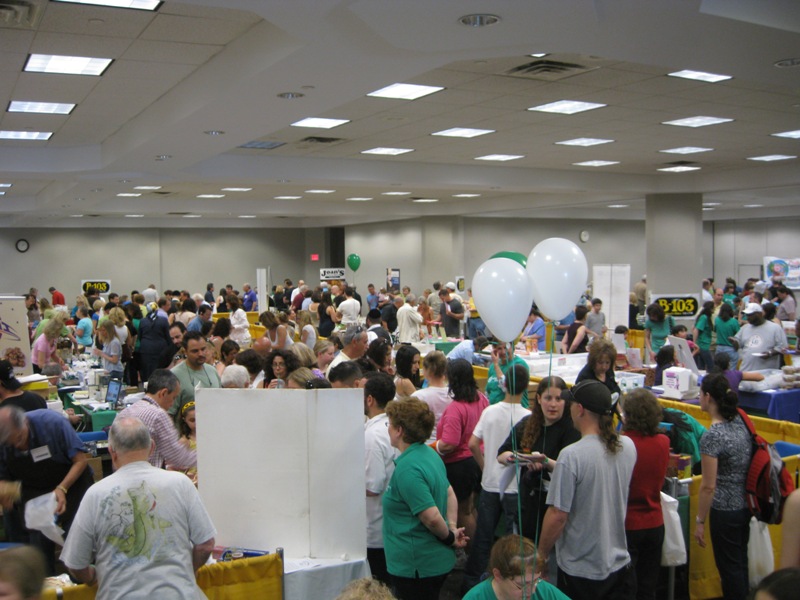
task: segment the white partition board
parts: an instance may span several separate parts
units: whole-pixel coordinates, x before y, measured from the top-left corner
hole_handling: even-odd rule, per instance
[[[196,395],[199,490],[204,503],[217,529],[217,544],[272,550],[281,545],[289,557],[338,558],[346,554],[352,559],[366,556],[366,521],[365,504],[363,390],[228,390],[200,389]]]
[[[615,264],[611,265],[599,264],[593,266],[593,297],[599,297],[603,302],[602,310],[606,316],[606,323],[609,333],[612,333],[617,325],[628,325],[628,313],[630,286],[630,265],[624,264]]]

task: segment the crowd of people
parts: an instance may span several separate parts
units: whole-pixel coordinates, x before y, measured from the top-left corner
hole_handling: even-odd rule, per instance
[[[748,378],[787,346],[783,328],[768,317],[773,292],[782,316],[795,318],[792,292],[779,284],[761,294],[752,286],[713,296],[698,315],[692,331],[699,364],[712,372],[702,383],[701,404],[713,421],[708,432],[678,411],[665,411],[647,389],[623,396],[615,378],[616,346],[610,341],[601,299],[589,297],[555,327],[561,353],[588,352],[587,361],[571,390],[560,377],[545,377],[529,395],[529,365],[508,345],[493,339],[471,296],[461,299],[454,284],[436,282],[417,297],[409,288],[377,290],[371,283],[364,299],[352,286],[322,283],[314,288],[287,280],[273,290],[260,311],[256,291],[245,282],[240,293],[229,284],[218,296],[210,282],[204,294],[147,289],[101,299],[91,287],[69,309],[61,292],[51,288],[52,304],[32,289],[26,297],[35,371],[52,372],[67,368],[71,354],[97,357],[109,375],[146,390],[144,396],[120,412],[110,430],[110,453],[117,472],[95,486],[72,424],[21,392],[10,361],[0,361],[0,499],[9,536],[43,549],[46,571],[56,571],[54,545],[22,525],[21,506],[42,493],[54,492],[67,543],[59,557],[77,582],[98,583],[102,598],[125,597],[136,574],[155,566],[164,574],[148,582],[148,594],[157,596],[164,579],[188,598],[197,591],[193,572],[207,560],[216,534],[195,488],[209,484],[196,469],[195,389],[202,388],[294,389],[361,388],[364,402],[366,498],[368,560],[373,574],[399,600],[436,599],[448,574],[460,564],[465,598],[655,598],[664,528],[660,499],[670,449],[689,452],[704,477],[695,537],[705,547],[704,519],[712,521],[711,543],[727,600],[747,595],[747,529],[742,478],[748,459],[736,413],[736,360],[742,360],[741,378]],[[666,335],[689,335],[656,302],[647,306],[645,277],[631,293],[636,315],[645,314],[646,355],[662,370],[676,362]],[[442,326],[449,337],[469,336],[447,355],[435,350],[423,356],[415,345]],[[518,339],[531,351],[545,342],[545,322],[534,305]],[[489,367],[483,390],[474,377],[473,364]],[[256,312],[264,333],[255,337],[247,314]],[[668,438],[659,427],[664,420],[675,425]],[[136,532],[140,518],[151,531]],[[50,451],[37,460],[42,445]],[[498,526],[506,535],[495,541]]]

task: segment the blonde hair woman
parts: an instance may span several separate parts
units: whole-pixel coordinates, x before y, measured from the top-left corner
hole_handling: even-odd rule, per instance
[[[297,313],[297,326],[300,331],[300,341],[311,349],[315,346],[317,339],[317,331],[312,321],[312,316],[310,311],[306,310],[302,310]]]
[[[122,348],[121,343],[116,333],[115,325],[111,319],[106,319],[98,325],[97,340],[103,344],[102,350],[96,347],[92,350],[94,355],[101,357],[104,370],[108,372],[112,378],[119,379],[123,378],[124,370],[124,366],[122,362]]]
[[[280,349],[289,350],[294,343],[290,336],[288,327],[280,323],[278,316],[274,313],[269,311],[264,311],[259,316],[259,320],[266,329],[264,336],[269,342],[269,349]]]
[[[51,319],[45,326],[43,332],[36,340],[33,345],[31,353],[34,373],[41,373],[43,368],[51,364],[59,364],[63,370],[65,365],[62,359],[58,356],[57,343],[63,328],[63,322],[58,319]]]

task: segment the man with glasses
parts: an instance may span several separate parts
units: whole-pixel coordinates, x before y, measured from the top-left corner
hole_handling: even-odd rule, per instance
[[[326,377],[334,367],[343,362],[357,360],[365,355],[368,345],[368,338],[367,333],[363,326],[359,325],[350,325],[341,336],[342,343],[344,344],[343,348],[330,364],[326,370]]]

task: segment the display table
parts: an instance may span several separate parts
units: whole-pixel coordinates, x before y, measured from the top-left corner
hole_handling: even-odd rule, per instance
[[[742,408],[756,410],[766,414],[773,419],[800,423],[800,389],[796,388],[788,390],[770,390],[759,392],[750,392],[738,391],[739,404]]]
[[[361,559],[344,561],[340,559],[297,559],[285,558],[284,571],[285,600],[333,600],[350,581],[371,576],[367,559]]]

